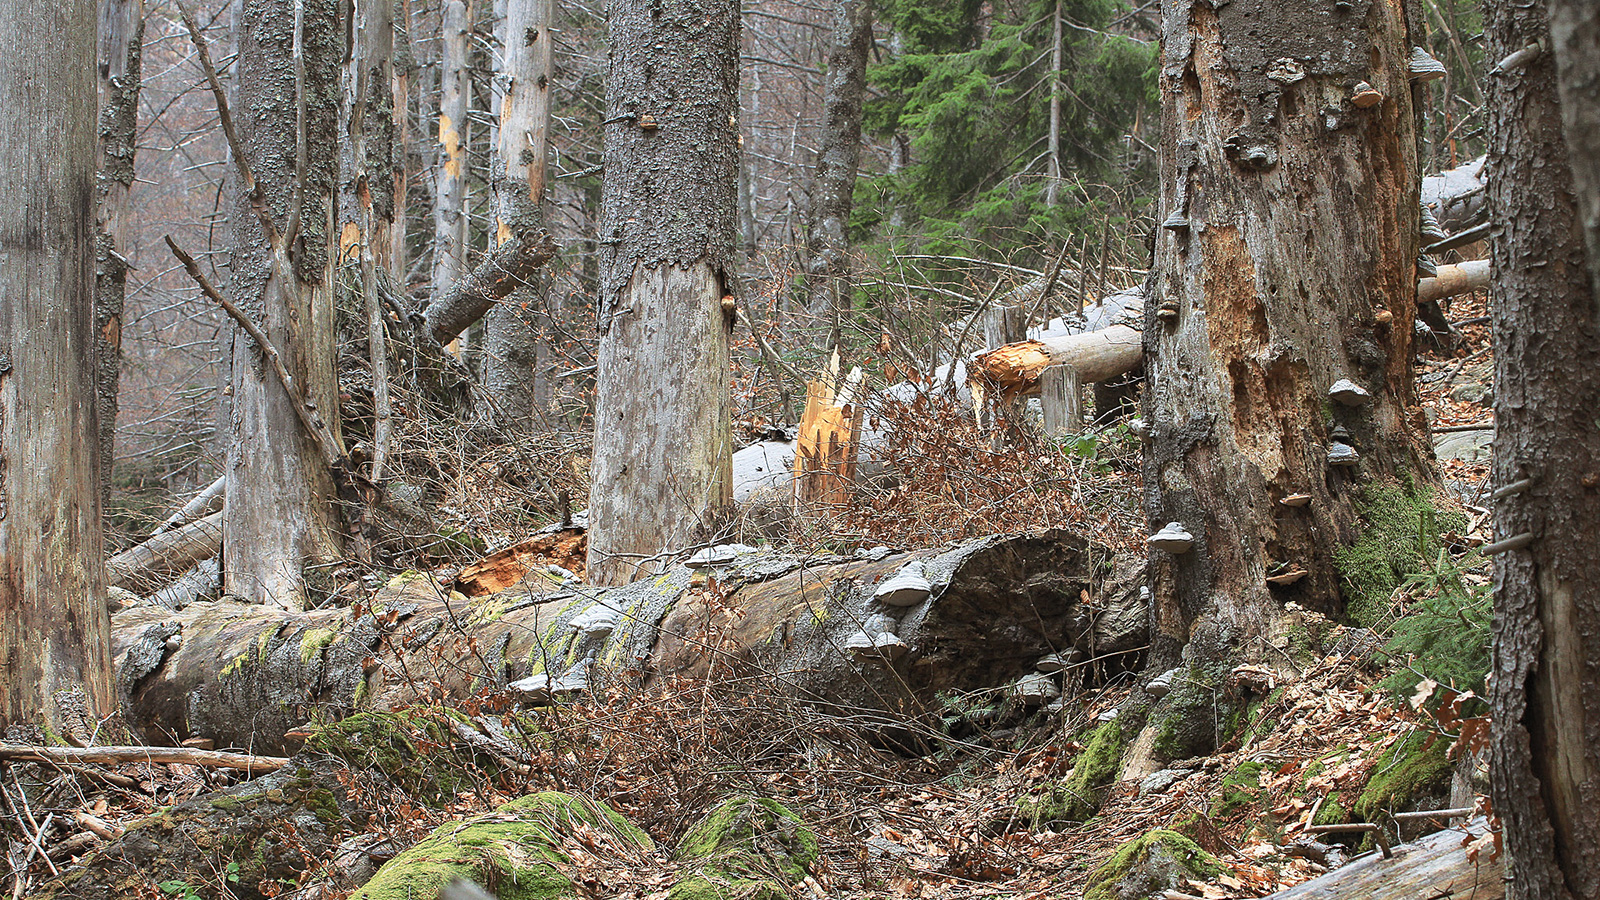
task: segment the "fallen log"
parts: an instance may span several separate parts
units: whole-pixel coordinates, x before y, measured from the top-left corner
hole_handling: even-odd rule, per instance
[[[165,520],[153,531],[152,535],[159,534],[178,528],[221,509],[225,496],[225,476],[219,476],[216,480],[192,498],[182,507]]]
[[[1142,554],[1105,567],[1111,551],[1063,531],[975,540],[944,551],[875,552],[864,557],[804,558],[753,552],[721,565],[709,591],[704,572],[673,566],[665,576],[607,590],[575,584],[538,567],[512,588],[472,599],[416,572],[397,577],[359,608],[294,612],[225,600],[197,602],[178,612],[141,604],[113,616],[113,649],[127,722],[152,744],[207,736],[219,746],[247,746],[262,754],[291,750],[297,742],[289,733],[314,716],[337,718],[359,709],[391,709],[407,703],[505,689],[530,700],[586,684],[592,669],[639,668],[647,678],[707,675],[711,664],[767,673],[801,697],[882,720],[936,716],[944,709],[940,694],[996,692],[1050,654],[1077,655],[1085,670],[1120,671],[1133,666],[1145,641],[1146,611],[1137,591]],[[920,563],[925,592],[878,600],[881,586]]]
[[[1422,178],[1421,203],[1433,211],[1442,228],[1452,233],[1463,231],[1487,220],[1488,212],[1486,186],[1484,176],[1486,157],[1481,156],[1456,168]]]
[[[1485,259],[1468,261],[1452,265],[1440,265],[1436,276],[1421,279],[1418,285],[1417,302],[1421,304],[1475,291],[1488,290],[1490,274],[1490,260]]]
[[[426,330],[441,344],[447,343],[486,314],[500,300],[531,280],[538,269],[555,256],[558,248],[550,232],[541,228],[528,228],[518,235],[516,240],[507,241],[494,250],[471,272],[429,303],[423,314]]]
[[[1060,366],[1072,368],[1079,383],[1093,383],[1107,380],[1131,372],[1142,360],[1142,334],[1128,325],[1113,325],[1102,330],[1016,342],[984,352],[973,359],[968,368],[969,382],[990,385],[999,390],[1006,400],[1039,393],[1040,379],[1046,368]]]
[[[0,743],[0,760],[10,760],[54,763],[115,765],[133,763],[181,764],[209,768],[231,768],[257,773],[274,771],[289,763],[288,758],[182,747],[132,746],[114,746],[79,748]]]
[[[107,563],[109,586],[127,589],[141,595],[147,595],[197,564],[216,555],[221,545],[222,513],[217,512],[183,526],[156,534],[142,543],[115,555]]]
[[[1483,847],[1479,853],[1469,853],[1469,849],[1487,830],[1481,818],[1461,829],[1445,830],[1397,847],[1388,859],[1376,853],[1289,889],[1270,895],[1268,900],[1412,900],[1419,897],[1456,897],[1477,900],[1500,900],[1506,895],[1500,861],[1491,857],[1491,847]]]

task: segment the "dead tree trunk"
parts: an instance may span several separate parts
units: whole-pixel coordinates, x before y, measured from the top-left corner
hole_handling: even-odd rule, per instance
[[[1600,646],[1591,638],[1600,628],[1600,611],[1593,603],[1600,564],[1592,551],[1594,524],[1600,520],[1600,451],[1594,415],[1600,407],[1600,374],[1591,361],[1600,333],[1600,302],[1584,247],[1584,185],[1578,170],[1593,174],[1600,160],[1564,139],[1557,87],[1559,63],[1584,67],[1582,54],[1563,60],[1543,53],[1490,79],[1489,202],[1497,229],[1492,243],[1496,434],[1494,456],[1496,530],[1503,553],[1496,557],[1496,633],[1490,691],[1494,728],[1491,749],[1494,809],[1502,819],[1511,897],[1558,900],[1600,897]],[[1531,45],[1551,46],[1544,1],[1487,5],[1485,26],[1490,59],[1503,59]],[[1600,71],[1590,67],[1586,78],[1592,92]],[[1595,35],[1592,9],[1576,17],[1587,18]],[[1567,119],[1593,117],[1593,108]]]
[[[99,41],[100,105],[99,125],[100,159],[97,188],[96,317],[97,394],[99,409],[101,487],[103,500],[111,487],[121,359],[121,328],[127,273],[130,267],[126,238],[129,195],[134,179],[138,99],[140,90],[144,12],[143,0],[101,0]]]
[[[609,5],[610,62],[607,96],[597,388],[596,435],[590,504],[589,574],[597,584],[617,584],[653,567],[653,557],[666,548],[686,546],[731,499],[731,420],[729,390],[729,340],[734,316],[723,307],[735,253],[739,5],[733,0],[666,0],[650,5],[614,0]]]
[[[113,706],[100,518],[100,448],[96,401],[94,184],[96,163],[95,0],[66,0],[45,5],[0,4],[0,94],[6,98],[7,116],[0,133],[0,265],[0,728],[37,726],[86,739]]]
[[[809,313],[826,324],[827,347],[839,342],[843,307],[848,298],[850,262],[847,232],[859,162],[867,60],[873,44],[873,15],[871,0],[835,0],[826,77],[824,130],[812,181],[811,219],[807,237],[807,288]]]
[[[1181,646],[1194,666],[1267,656],[1271,628],[1288,600],[1331,612],[1340,609],[1339,551],[1358,537],[1363,485],[1402,480],[1422,487],[1435,483],[1410,365],[1418,235],[1417,125],[1407,67],[1412,42],[1401,3],[1383,0],[1303,5],[1251,0],[1212,5],[1170,0],[1164,6],[1162,186],[1156,293],[1145,309],[1146,385],[1144,415],[1152,430],[1145,458],[1146,508],[1153,529],[1175,521],[1194,538],[1189,552],[1151,551],[1158,653],[1170,665]],[[1277,568],[1308,573],[1290,586],[1267,584]],[[1310,494],[1310,505],[1289,507],[1277,501],[1292,494]],[[1351,436],[1337,445],[1330,431],[1339,425]],[[1213,734],[1178,752],[1201,752]]]
[[[439,78],[439,105],[437,119],[437,163],[435,171],[434,237],[431,304],[438,302],[466,273],[468,226],[466,193],[468,176],[469,36],[471,17],[470,0],[445,0],[442,14],[441,37],[442,53]],[[439,339],[447,343],[460,333],[459,329]],[[479,317],[475,317],[460,327],[465,328]]]
[[[495,245],[513,242],[515,234],[531,228],[543,230],[547,140],[550,117],[550,79],[552,75],[554,0],[508,0],[501,31],[503,51],[501,77],[505,93],[501,96],[497,146],[492,169],[497,221]],[[538,370],[550,367],[548,348],[542,354],[539,332],[545,310],[546,279],[536,274],[488,312],[485,329],[484,382],[501,415],[510,424],[525,428],[534,425],[541,386],[548,390],[549,375]]]
[[[222,562],[225,591],[255,601],[296,609],[305,601],[305,569],[339,559],[342,545],[329,452],[303,424],[301,402],[310,406],[337,438],[339,427],[332,272],[331,198],[337,175],[338,117],[344,44],[335,0],[245,0],[238,25],[235,110],[249,111],[235,122],[243,153],[260,191],[259,201],[241,186],[230,217],[233,239],[231,292],[237,304],[265,331],[302,396],[292,396],[250,337],[236,335],[232,363],[232,443],[228,455]],[[264,218],[277,223],[278,240],[268,239]],[[275,245],[299,250],[292,262]]]
[[[1550,31],[1558,73],[1558,83],[1570,167],[1585,239],[1595,296],[1600,297],[1600,11],[1594,4],[1577,0],[1550,0]]]

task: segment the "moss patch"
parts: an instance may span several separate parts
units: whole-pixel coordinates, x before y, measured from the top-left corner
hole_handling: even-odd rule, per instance
[[[1182,670],[1174,677],[1171,691],[1158,715],[1159,726],[1153,746],[1156,752],[1168,760],[1184,759],[1207,754],[1221,744],[1228,731],[1242,723],[1241,708],[1235,709],[1223,695],[1220,686],[1228,667],[1223,665]]]
[[[492,813],[463,822],[448,823],[383,866],[368,884],[351,895],[351,900],[404,900],[438,896],[440,889],[457,877],[475,880],[503,900],[550,900],[572,894],[572,883],[557,867],[569,861],[559,848],[580,826],[600,830],[627,850],[649,851],[653,846],[648,836],[608,808],[592,800],[557,792],[545,792],[524,797],[501,806]]]
[[[1213,815],[1219,818],[1231,817],[1247,810],[1260,807],[1266,799],[1266,792],[1260,783],[1260,775],[1266,768],[1265,764],[1255,761],[1246,761],[1230,772],[1219,787],[1219,794]]]
[[[307,740],[306,749],[338,757],[357,770],[374,769],[427,803],[442,804],[473,783],[473,779],[484,767],[493,768],[494,762],[484,759],[480,767],[471,748],[462,746],[449,727],[448,718],[463,719],[461,713],[442,708],[420,707],[388,712],[362,712],[320,727]]]
[[[1372,821],[1385,810],[1399,811],[1424,799],[1444,796],[1448,793],[1452,770],[1451,762],[1446,758],[1446,741],[1414,730],[1391,745],[1378,759],[1361,794],[1354,804],[1353,811],[1360,821]]]
[[[1336,553],[1334,561],[1344,588],[1347,618],[1367,627],[1382,619],[1391,595],[1407,576],[1421,571],[1438,550],[1440,532],[1466,528],[1465,514],[1431,490],[1413,488],[1391,482],[1364,486],[1355,505],[1364,525],[1358,541]]]
[[[1208,879],[1221,875],[1223,870],[1218,860],[1188,838],[1174,831],[1158,829],[1124,845],[1108,860],[1091,873],[1083,900],[1130,900],[1160,896],[1165,891],[1179,889],[1185,878]]]
[[[820,853],[818,838],[796,813],[774,800],[743,796],[726,800],[711,810],[682,840],[676,854],[679,859],[699,862],[699,871],[675,884],[668,895],[674,900],[724,900],[735,897],[756,900],[785,898],[789,894],[787,887],[803,880]]]
[[[1019,803],[1019,814],[1028,819],[1036,831],[1052,823],[1085,821],[1096,813],[1104,799],[1105,789],[1116,779],[1121,763],[1121,753],[1126,743],[1121,719],[1114,719],[1099,726],[1092,735],[1070,774],[1063,783],[1050,787],[1044,796]]]

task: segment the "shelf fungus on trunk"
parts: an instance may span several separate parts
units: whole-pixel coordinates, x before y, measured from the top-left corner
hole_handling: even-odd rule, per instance
[[[1330,443],[1328,451],[1328,461],[1330,465],[1340,467],[1354,467],[1359,461],[1360,455],[1354,448],[1347,444],[1337,441]]]
[[[1353,90],[1351,101],[1357,108],[1367,109],[1378,105],[1383,99],[1382,93],[1378,91],[1368,82],[1362,81],[1356,84]]]
[[[1161,550],[1176,554],[1186,553],[1192,549],[1194,542],[1193,536],[1178,522],[1170,522],[1149,538],[1148,543],[1152,550]]]
[[[1339,379],[1329,389],[1330,398],[1345,406],[1359,406],[1371,399],[1371,394],[1365,389],[1348,379]]]
[[[1282,587],[1291,585],[1299,581],[1309,573],[1305,570],[1285,565],[1266,578],[1268,584]]]
[[[919,562],[912,562],[905,566],[894,575],[879,585],[874,594],[875,600],[886,605],[898,607],[907,607],[916,605],[927,599],[931,592],[931,585],[924,575],[923,565]]]
[[[1298,508],[1306,506],[1310,504],[1312,500],[1312,495],[1303,493],[1298,493],[1285,496],[1279,500],[1279,505],[1290,508]]]
[[[1421,83],[1443,78],[1447,73],[1445,66],[1423,48],[1418,46],[1412,49],[1408,64],[1410,79],[1414,82]]]

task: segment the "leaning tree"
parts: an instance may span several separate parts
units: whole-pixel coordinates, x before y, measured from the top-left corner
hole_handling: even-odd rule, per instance
[[[1592,356],[1600,338],[1600,143],[1600,12],[1587,2],[1531,0],[1519,4],[1486,3],[1486,37],[1491,59],[1500,60],[1489,80],[1490,129],[1489,196],[1495,230],[1492,245],[1492,311],[1495,340],[1495,398],[1494,493],[1497,536],[1494,650],[1490,686],[1493,728],[1491,755],[1494,809],[1501,816],[1513,899],[1600,897],[1600,650],[1599,557],[1594,553],[1594,525],[1600,521],[1600,374]]]
[[[1365,503],[1375,502],[1379,485],[1424,496],[1435,480],[1411,370],[1418,245],[1417,119],[1412,75],[1413,31],[1401,0],[1237,0],[1214,3],[1163,2],[1161,195],[1155,281],[1144,328],[1148,381],[1142,413],[1151,430],[1144,465],[1147,516],[1155,527],[1178,526],[1153,544],[1150,573],[1157,633],[1154,659],[1169,666],[1182,654],[1198,681],[1210,681],[1219,663],[1280,657],[1269,649],[1288,601],[1331,612],[1339,608],[1348,548],[1360,537]],[[1179,752],[1200,752],[1215,735],[1197,732]]]
[[[0,729],[35,725],[85,739],[94,732],[98,717],[114,711],[100,517],[100,449],[95,392],[96,365],[95,338],[96,3],[92,0],[67,0],[49,4],[0,3],[0,92],[7,100],[7,117],[0,130],[0,284]]]
[[[608,4],[609,59],[602,205],[596,429],[589,522],[589,574],[600,584],[625,582],[661,552],[691,539],[731,498],[730,334],[733,320],[730,278],[736,229],[739,4],[730,0],[661,0],[648,4],[614,0]]]

